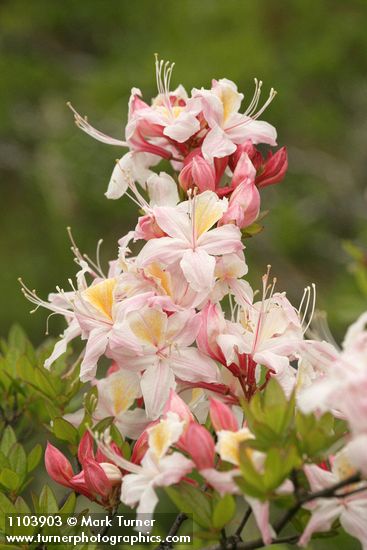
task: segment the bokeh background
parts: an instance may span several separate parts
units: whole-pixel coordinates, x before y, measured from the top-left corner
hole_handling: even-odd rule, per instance
[[[57,284],[67,287],[67,278],[75,273],[65,227],[71,225],[80,248],[93,255],[98,238],[104,237],[102,257],[106,260],[116,254],[116,240],[133,225],[137,210],[127,199],[108,201],[104,195],[114,161],[123,151],[94,141],[76,129],[65,101],[69,100],[99,128],[119,138],[123,134],[130,88],[137,85],[148,99],[156,94],[153,61],[154,52],[177,63],[172,85],[182,82],[186,88],[209,86],[211,77],[233,79],[250,99],[255,75],[264,81],[264,91],[273,86],[280,92],[264,117],[278,128],[279,144],[289,146],[290,166],[286,181],[263,192],[263,207],[272,211],[265,221],[265,231],[247,243],[251,282],[257,285],[267,263],[271,263],[280,285],[297,304],[305,284],[317,282],[319,308],[328,310],[331,328],[339,338],[349,322],[367,306],[350,268],[351,260],[344,247],[347,240],[367,249],[367,32],[367,1],[311,0],[185,0],[179,3],[168,0],[100,0],[51,2],[47,0],[2,0],[0,6],[0,169],[1,173],[0,230],[1,286],[0,331],[3,335],[14,321],[23,325],[36,343],[44,337],[46,313],[40,311],[30,317],[29,306],[20,292],[17,277],[21,275],[27,283],[45,296]],[[53,319],[49,330],[56,335],[62,327]]]

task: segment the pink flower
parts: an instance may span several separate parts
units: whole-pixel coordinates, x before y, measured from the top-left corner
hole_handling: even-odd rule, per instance
[[[366,490],[349,496],[343,496],[331,498],[320,498],[310,502],[306,507],[311,510],[312,515],[299,541],[300,546],[306,546],[314,532],[324,532],[330,530],[335,520],[338,519],[346,532],[355,537],[361,542],[364,550],[367,548],[367,533],[366,528],[367,506],[367,488]],[[304,466],[304,470],[311,487],[311,491],[318,491],[329,487],[337,483],[343,479],[345,472],[349,468],[351,475],[353,472],[346,462],[346,457],[343,452],[338,455],[334,461],[333,468],[331,472],[325,470],[313,464]],[[344,488],[345,493],[357,487],[349,487]]]
[[[273,88],[266,103],[259,111],[255,113],[260,94],[261,84],[256,81],[256,88],[254,98],[246,112],[242,115],[238,112],[243,98],[243,94],[238,93],[236,85],[231,81],[226,79],[220,79],[219,81],[213,80],[211,90],[192,90],[193,99],[188,102],[192,109],[196,110],[199,104],[210,129],[204,139],[202,146],[203,157],[209,160],[218,157],[225,157],[235,152],[238,145],[249,139],[254,143],[267,143],[271,145],[276,145],[276,129],[266,122],[256,120],[275,96]]]
[[[211,398],[210,401],[210,418],[214,428],[216,432],[223,430],[227,430],[235,432],[239,429],[238,421],[233,413],[229,407],[217,399]]]
[[[183,311],[168,315],[162,311],[147,307],[130,312],[121,324],[116,325],[110,343],[111,352],[121,368],[143,373],[140,382],[141,389],[148,418],[155,419],[159,416],[169,396],[171,388],[175,387],[177,378],[184,381],[195,382],[201,381],[213,383],[218,381],[218,371],[215,363],[198,350],[190,346],[195,340],[201,322],[200,317],[192,310]]]
[[[180,447],[190,455],[199,471],[205,469],[214,467],[215,447],[213,438],[207,429],[196,422],[194,420],[188,424],[187,429],[180,441]]]
[[[317,410],[330,410],[336,412],[347,420],[354,435],[367,433],[367,373],[366,369],[367,347],[367,313],[363,313],[349,328],[344,339],[341,351],[336,349],[331,345],[324,342],[306,342],[302,348],[303,352],[314,371],[313,379],[309,386],[300,391],[298,398],[299,406],[306,412]]]
[[[121,488],[121,501],[128,506],[137,506],[137,514],[153,514],[158,498],[155,489],[159,487],[170,486],[177,483],[189,473],[190,473],[194,466],[193,462],[177,452],[171,452],[171,448],[179,439],[184,428],[184,424],[175,413],[168,412],[165,418],[151,426],[147,431],[148,441],[148,448],[141,461],[140,465],[128,461],[117,455],[115,451],[106,445],[101,445],[104,453],[120,468],[130,473],[124,475]]]
[[[196,186],[199,190],[201,192],[208,190],[215,191],[216,183],[216,175],[215,168],[207,161],[203,157],[200,150],[194,150],[191,154],[186,157],[184,162],[184,166],[179,175],[179,182],[182,188],[186,191],[195,187]]]
[[[244,152],[238,160],[232,179],[232,188],[234,189],[229,200],[229,205],[227,210],[220,221],[220,225],[227,223],[234,223],[241,229],[250,225],[257,219],[260,209],[260,195],[255,183],[256,170],[248,154]]]
[[[220,221],[220,225],[228,223],[234,223],[241,229],[245,228],[253,224],[258,217],[260,210],[260,194],[254,182],[248,182],[244,183],[241,183],[233,192],[230,198],[228,208]]]
[[[170,265],[178,261],[186,279],[192,289],[198,292],[205,290],[210,291],[214,284],[215,256],[236,252],[242,250],[241,235],[239,229],[232,225],[226,225],[212,229],[215,223],[221,219],[227,207],[227,203],[219,199],[212,191],[206,191],[176,208],[168,207],[158,207],[153,210],[158,226],[169,236],[151,240],[144,246],[137,259],[139,265],[143,267],[155,261]]]
[[[115,486],[121,483],[122,476],[120,470],[113,464],[99,451],[94,456],[93,445],[93,440],[89,432],[85,432],[80,442],[78,450],[78,459],[82,467],[82,471],[74,475],[71,464],[59,450],[48,442],[45,454],[45,464],[48,475],[56,482],[77,492],[82,494],[91,500],[95,500],[103,505],[108,505],[110,499],[114,497],[114,492]],[[118,448],[114,446],[114,452],[120,455]]]
[[[261,188],[274,184],[279,183],[284,177],[288,168],[288,164],[287,151],[286,147],[283,147],[274,153],[270,152],[265,160],[259,155],[261,159],[260,163],[257,155],[252,161],[257,169],[256,181],[256,185]]]

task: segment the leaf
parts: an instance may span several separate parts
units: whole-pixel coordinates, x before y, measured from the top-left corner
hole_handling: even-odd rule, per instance
[[[257,471],[253,463],[251,456],[253,451],[247,445],[245,441],[240,444],[240,468],[243,479],[245,483],[241,486],[246,486],[246,493],[252,496],[256,496],[258,499],[260,494],[261,498],[265,498],[266,493],[266,489],[264,486],[262,475]]]
[[[27,504],[21,496],[18,496],[14,504],[16,511],[21,514],[29,514],[31,511]]]
[[[264,227],[264,226],[256,222],[253,223],[253,224],[247,227],[241,231],[242,233],[243,238],[249,238],[254,236],[263,231]]]
[[[114,417],[112,416],[110,417],[105,418],[99,422],[93,427],[93,431],[98,433],[102,433],[108,428],[111,426],[114,420]]]
[[[17,490],[20,486],[22,482],[22,481],[17,473],[13,471],[8,468],[4,468],[1,473],[0,476],[0,484],[1,484],[7,489],[13,492],[17,491]]]
[[[38,442],[29,453],[27,459],[27,472],[29,473],[33,471],[38,465],[42,456],[42,447]]]
[[[52,399],[58,400],[58,394],[48,378],[51,378],[44,373],[48,371],[44,372],[38,368],[36,368],[34,374],[34,382],[36,386],[43,394]]]
[[[0,510],[4,515],[9,514],[16,513],[16,510],[14,506],[7,496],[3,493],[0,492]]]
[[[234,499],[232,495],[227,494],[216,504],[213,511],[212,520],[213,528],[221,529],[231,521],[235,514],[236,510],[236,504]]]
[[[11,466],[9,464],[9,463],[8,459],[0,450],[0,469]]]
[[[9,426],[8,425],[4,431],[2,439],[0,445],[0,451],[6,456],[8,456],[8,454],[11,448],[16,442],[16,437],[13,429]]]
[[[8,456],[9,460],[12,470],[16,472],[19,476],[23,482],[25,478],[27,473],[27,459],[26,454],[23,447],[17,442],[12,448]]]
[[[201,490],[186,483],[183,483],[175,488],[171,487],[166,487],[165,489],[169,497],[174,503],[180,511],[192,515],[195,522],[202,527],[211,529],[211,516],[212,516],[210,503],[208,499]]]
[[[265,469],[263,478],[265,487],[268,491],[272,491],[276,489],[282,482],[284,478],[282,463],[283,458],[279,449],[273,448],[268,451],[265,462]]]
[[[8,337],[8,343],[9,347],[14,348],[20,351],[20,352],[24,352],[30,344],[25,332],[19,325],[15,324],[10,329]]]
[[[61,417],[56,417],[53,422],[53,432],[56,437],[61,440],[66,441],[74,445],[77,445],[79,439],[78,430],[70,423]]]
[[[75,509],[76,503],[76,496],[74,492],[71,492],[68,496],[64,504],[63,505],[58,511],[62,514],[66,514],[68,515],[73,513]]]
[[[39,513],[44,513],[53,514],[59,511],[56,499],[53,492],[48,485],[45,485],[42,490],[39,497]]]

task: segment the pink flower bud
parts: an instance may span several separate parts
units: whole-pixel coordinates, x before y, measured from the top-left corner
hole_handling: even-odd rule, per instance
[[[260,167],[258,170],[258,174],[256,177],[256,185],[260,188],[265,187],[269,185],[278,183],[283,179],[288,168],[288,164],[287,151],[286,147],[283,147],[274,154],[270,152],[266,160]]]
[[[215,445],[212,436],[204,427],[194,422],[191,422],[188,427],[186,432],[184,435],[182,443],[182,448],[190,454],[195,464],[199,470],[214,467]]]
[[[135,443],[133,449],[131,457],[131,462],[135,464],[140,464],[140,463],[148,449],[149,445],[148,444],[148,434],[146,428],[139,437]],[[152,427],[159,422],[157,420],[151,423],[150,423],[148,427]]]
[[[182,188],[186,191],[194,187],[195,186],[202,192],[206,190],[210,190],[215,191],[216,179],[215,168],[207,162],[202,156],[200,152],[198,152],[193,155],[185,159],[185,164],[179,175],[179,182]]]
[[[165,236],[165,234],[160,228],[156,222],[154,216],[148,214],[143,216],[139,217],[137,225],[135,231],[135,239],[142,239],[147,241],[154,238],[159,238]]]
[[[251,140],[247,140],[247,141],[239,145],[238,145],[236,150],[229,158],[229,166],[233,173],[235,171],[237,164],[243,153],[246,153],[252,161],[254,155],[256,154],[256,149],[254,145],[252,144]]]
[[[169,412],[173,412],[177,414],[180,419],[187,422],[191,422],[193,420],[193,416],[189,408],[186,404],[177,394],[172,388],[170,391],[169,398],[163,410],[164,415]]]
[[[78,449],[78,459],[81,465],[82,464],[83,464],[86,459],[93,459],[94,457],[93,446],[93,439],[91,435],[88,431],[86,431],[80,441]]]
[[[112,485],[107,476],[104,470],[99,463],[92,459],[88,459],[83,463],[83,468],[85,483],[89,491],[93,494],[106,498],[111,491]]]
[[[229,407],[220,401],[212,398],[210,400],[210,418],[214,428],[217,431],[225,430],[232,431],[238,431],[239,428],[237,419]]]
[[[203,352],[226,366],[226,360],[221,349],[220,348],[217,343],[217,337],[220,333],[225,331],[226,327],[225,321],[217,305],[210,302],[200,312],[202,322],[197,337],[197,343],[199,350]]]
[[[103,470],[110,483],[113,485],[117,485],[121,482],[122,476],[121,472],[118,467],[113,464],[105,462],[101,462],[103,463],[99,463],[100,466]]]
[[[55,481],[63,486],[70,487],[71,485],[70,481],[73,476],[73,472],[71,464],[68,460],[58,449],[48,442],[47,447],[45,453],[45,465],[48,475]]]
[[[255,167],[250,159],[249,155],[247,153],[243,153],[238,160],[236,167],[233,174],[232,183],[232,187],[235,188],[242,183],[252,183],[255,181],[256,171]]]
[[[228,208],[219,223],[220,226],[229,223],[235,223],[240,228],[244,228],[250,226],[258,217],[260,209],[260,194],[255,184],[250,182],[244,182],[237,186],[233,192],[230,199]]]

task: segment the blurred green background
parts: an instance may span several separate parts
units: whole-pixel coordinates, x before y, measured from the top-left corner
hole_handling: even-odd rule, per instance
[[[349,259],[343,249],[342,240],[351,240],[367,247],[366,203],[367,151],[367,1],[288,0],[210,0],[174,2],[167,0],[122,0],[56,1],[2,0],[0,7],[1,78],[0,83],[1,261],[0,282],[1,288],[0,329],[3,334],[14,321],[21,322],[36,343],[43,338],[46,314],[40,312],[30,317],[28,304],[19,291],[18,275],[44,296],[58,284],[67,287],[67,278],[75,273],[65,227],[71,225],[79,247],[93,255],[98,238],[104,237],[103,259],[115,256],[117,239],[133,225],[137,212],[128,199],[109,201],[103,196],[115,160],[123,151],[94,141],[76,129],[66,103],[68,99],[99,128],[116,137],[122,137],[130,88],[137,85],[147,99],[156,94],[152,53],[177,62],[172,85],[182,82],[186,88],[209,86],[211,77],[233,79],[248,100],[252,95],[254,75],[264,80],[264,91],[273,86],[280,92],[264,118],[277,126],[280,145],[289,145],[290,167],[286,181],[263,192],[263,207],[272,209],[265,221],[266,231],[247,243],[251,282],[258,283],[267,263],[271,263],[279,281],[278,289],[286,289],[297,305],[304,285],[315,281],[318,286],[318,307],[328,309],[331,327],[339,337],[348,323],[367,306],[348,267]],[[52,319],[50,332],[57,335],[62,325]]]

